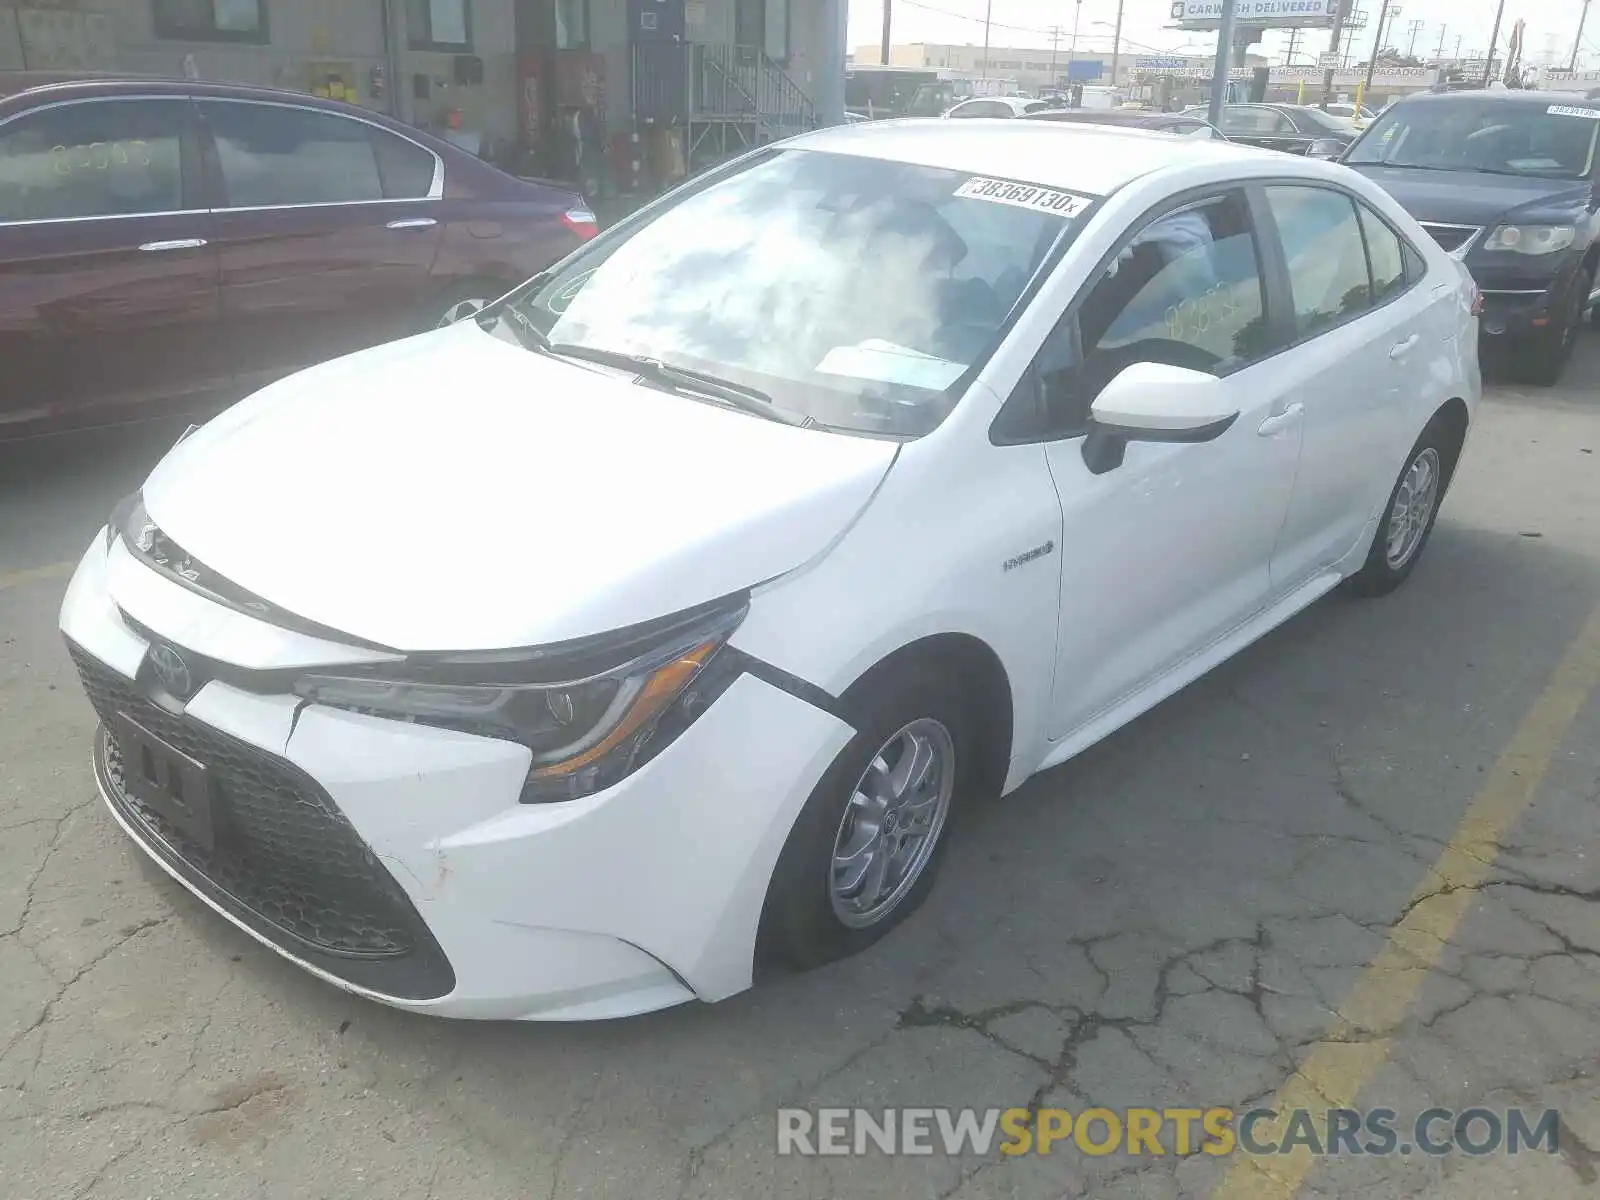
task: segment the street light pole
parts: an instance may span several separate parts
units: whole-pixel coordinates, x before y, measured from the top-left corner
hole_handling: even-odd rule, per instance
[[[1221,127],[1221,113],[1228,85],[1231,47],[1234,35],[1236,0],[1222,0],[1222,8],[1215,62],[1208,108],[1208,121],[1214,127]]]
[[[1499,0],[1497,7],[1489,49],[1486,56],[1481,85],[1486,88],[1491,78],[1494,56],[1505,5],[1505,0]]]
[[[986,80],[989,64],[989,55],[992,9],[992,0],[987,0],[985,12],[983,56],[980,79]]]
[[[1114,34],[1110,84],[1114,87],[1117,85],[1122,24],[1124,12],[1124,0],[1118,0],[1118,4]]]
[[[1340,0],[1335,12],[1334,23],[1331,33],[1328,54],[1338,55],[1344,25],[1352,0]],[[1324,69],[1322,95],[1320,106],[1325,112],[1332,99],[1336,66],[1330,65]]]
[[[1377,25],[1376,33],[1372,51],[1367,68],[1361,95],[1357,99],[1364,102],[1364,98],[1370,91],[1375,68],[1376,60],[1383,42],[1384,27],[1389,11],[1389,0],[1383,0]],[[1502,6],[1505,0],[1501,0]]]
[[[1582,40],[1587,14],[1590,4],[1590,0],[1584,0],[1580,14],[1578,27],[1568,65],[1568,71],[1575,71],[1579,50]]]

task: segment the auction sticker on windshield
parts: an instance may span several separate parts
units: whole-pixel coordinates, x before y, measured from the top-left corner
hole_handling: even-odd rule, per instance
[[[1069,218],[1076,217],[1092,204],[1092,198],[1040,186],[984,177],[973,177],[960,186],[954,193],[954,197],[980,199],[1054,214]]]
[[[1556,115],[1565,115],[1600,121],[1600,108],[1595,108],[1561,105],[1551,105],[1547,107],[1547,114]]]

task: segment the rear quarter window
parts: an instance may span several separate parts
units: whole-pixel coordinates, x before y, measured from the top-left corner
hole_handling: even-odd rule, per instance
[[[369,131],[384,197],[388,199],[424,199],[431,190],[436,168],[435,158],[432,153],[410,141],[372,126]]]

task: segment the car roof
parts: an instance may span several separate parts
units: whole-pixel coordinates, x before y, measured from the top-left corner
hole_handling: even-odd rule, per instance
[[[0,98],[39,88],[85,83],[146,84],[153,82],[172,82],[171,76],[142,76],[119,72],[27,70],[0,70]]]
[[[1177,139],[1157,131],[1091,122],[975,118],[966,121],[896,120],[832,127],[793,138],[783,144],[818,151],[887,159],[919,165],[952,168],[980,175],[1016,179],[1105,196],[1135,179],[1164,168],[1223,161],[1258,162],[1268,152],[1210,139]]]

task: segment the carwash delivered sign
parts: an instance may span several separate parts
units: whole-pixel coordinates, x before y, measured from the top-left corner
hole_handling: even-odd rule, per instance
[[[1236,23],[1276,27],[1332,26],[1338,6],[1338,0],[1235,0],[1235,19]],[[1217,28],[1220,24],[1223,7],[1222,0],[1172,0],[1171,18],[1183,26],[1193,28]]]

